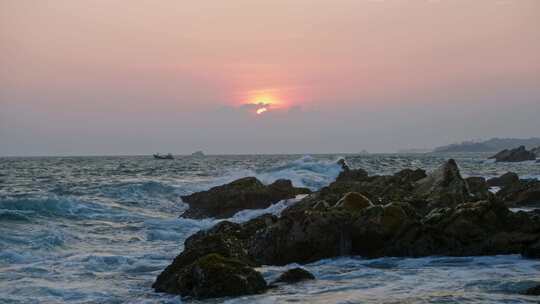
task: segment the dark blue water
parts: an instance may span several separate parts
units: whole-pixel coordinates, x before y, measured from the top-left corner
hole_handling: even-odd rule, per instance
[[[181,303],[178,297],[154,293],[150,287],[155,277],[182,249],[183,240],[192,233],[216,224],[215,220],[187,220],[177,218],[186,207],[179,196],[201,190],[246,176],[256,176],[268,184],[278,178],[290,178],[295,185],[317,189],[334,180],[340,169],[335,163],[340,155],[324,155],[309,157],[298,155],[270,155],[266,156],[209,156],[204,158],[180,157],[172,161],[162,161],[144,157],[0,158],[0,303]],[[518,295],[520,291],[540,281],[540,262],[522,259],[518,256],[495,256],[491,257],[459,258],[436,257],[417,259],[402,259],[388,258],[369,260],[353,257],[321,261],[305,266],[317,276],[317,281],[273,290],[262,295],[208,302],[257,303],[304,302],[319,303],[537,303],[534,298]],[[418,167],[432,170],[450,156],[416,155],[363,155],[346,157],[353,167],[363,167],[373,174],[391,173],[403,168]],[[495,176],[510,170],[527,177],[540,176],[540,165],[533,162],[514,164],[496,164],[485,161],[485,155],[455,155],[464,175]],[[241,222],[266,212],[277,214],[291,202],[281,202],[267,209],[241,212],[230,220]],[[269,280],[288,267],[264,267],[259,269]]]

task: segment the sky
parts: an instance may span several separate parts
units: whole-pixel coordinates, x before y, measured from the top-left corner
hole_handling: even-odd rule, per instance
[[[184,154],[200,150],[210,154],[285,153],[321,153],[392,152],[400,149],[429,148],[450,143],[494,137],[540,137],[540,0],[230,0],[226,1],[61,0],[0,0],[0,156],[60,155],[138,155],[158,152]]]

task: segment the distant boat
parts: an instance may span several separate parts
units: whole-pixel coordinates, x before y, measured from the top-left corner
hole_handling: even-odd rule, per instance
[[[203,157],[206,155],[201,151],[197,151],[193,153],[192,152],[191,156],[196,157]]]
[[[170,159],[168,160],[174,159],[173,155],[169,153],[170,154],[162,155],[158,153],[157,154],[153,154],[153,157],[156,159]]]

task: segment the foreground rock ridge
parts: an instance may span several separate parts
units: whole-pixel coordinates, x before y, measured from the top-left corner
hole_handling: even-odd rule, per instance
[[[389,176],[370,176],[363,169],[346,169],[334,182],[284,210],[280,217],[266,214],[241,224],[224,221],[207,230],[200,231],[187,239],[184,244],[184,249],[158,277],[153,285],[156,291],[198,298],[233,296],[263,292],[267,286],[253,268],[262,265],[285,265],[291,263],[310,263],[321,259],[341,256],[356,255],[371,258],[388,256],[401,257],[418,257],[436,255],[459,256],[470,256],[520,253],[529,258],[540,258],[540,212],[510,212],[505,199],[519,197],[519,193],[534,193],[527,181],[521,181],[512,174],[488,181],[482,178],[462,178],[455,160],[449,160],[429,174],[420,169],[406,169]],[[489,192],[488,184],[496,184],[502,188],[496,196]],[[234,201],[234,191],[226,192],[227,201]],[[243,190],[238,190],[240,200],[246,200]]]

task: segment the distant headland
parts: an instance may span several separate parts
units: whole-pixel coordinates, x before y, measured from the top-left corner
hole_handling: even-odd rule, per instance
[[[524,146],[529,149],[534,148],[540,146],[540,138],[536,137],[524,139],[518,138],[492,138],[488,140],[482,141],[465,141],[460,143],[456,143],[439,147],[434,148],[432,152],[439,153],[445,153],[468,152],[495,152],[500,151],[506,149],[510,149],[515,148],[520,146]]]

